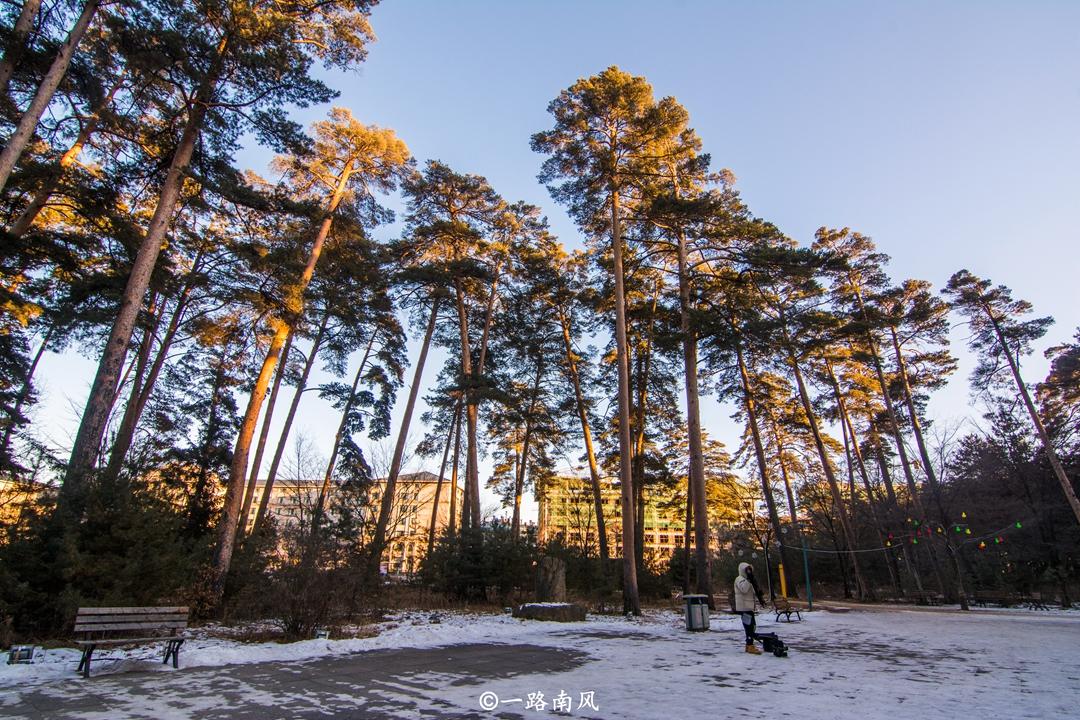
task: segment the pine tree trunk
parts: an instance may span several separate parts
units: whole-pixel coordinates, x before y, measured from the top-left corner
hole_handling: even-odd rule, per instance
[[[636,557],[640,573],[644,573],[644,539],[646,523],[646,514],[647,508],[644,484],[638,481],[634,490],[636,518],[635,518]]]
[[[103,113],[112,103],[116,93],[123,84],[122,76],[113,85],[103,100],[85,120],[75,141],[71,146],[58,160],[34,195],[31,201],[15,221],[9,230],[10,234],[16,237],[22,237],[32,226],[38,216],[55,192],[69,167],[75,162],[87,142],[96,129]]]
[[[612,187],[611,199],[612,246],[616,321],[616,343],[618,376],[619,452],[619,468],[622,487],[622,514],[623,590],[624,612],[639,616],[641,611],[637,580],[637,572],[634,548],[635,538],[634,520],[635,516],[631,460],[632,448],[631,444],[629,371],[626,320],[622,237],[620,224],[619,191]]]
[[[133,370],[130,367],[128,372],[133,374],[129,396],[107,465],[101,476],[102,481],[108,485],[118,479],[124,458],[133,438],[138,414],[142,414],[138,405],[155,337],[165,308],[157,309],[158,295],[156,291],[151,293],[147,308],[148,322],[143,331]]]
[[[543,370],[543,363],[538,360],[530,402],[526,417],[520,460],[515,479],[514,506],[511,525],[511,535],[515,542],[519,539],[520,523],[520,508],[527,471],[532,430],[532,418],[538,398]]]
[[[835,554],[839,562],[845,598],[851,598],[851,593],[847,569],[842,560],[844,552],[839,543],[838,538],[835,532],[830,533],[834,548]]]
[[[218,413],[226,374],[224,357],[218,357],[212,388],[211,399],[202,446],[201,459],[197,479],[188,504],[187,513],[186,532],[189,537],[200,537],[203,533],[204,528],[209,522],[212,515],[211,494],[206,491],[213,477],[206,463],[212,442],[217,432]],[[223,347],[221,355],[226,352]]]
[[[421,385],[424,368],[433,335],[437,324],[439,301],[437,296],[432,302],[429,320],[414,372],[413,380],[402,419],[382,497],[372,540],[369,564],[370,578],[377,578],[387,530],[396,494],[396,487],[403,461],[412,416]]]
[[[342,441],[343,441],[348,420],[360,381],[367,366],[375,342],[379,334],[379,330],[377,327],[373,332],[366,347],[364,354],[354,376],[354,380],[350,390],[350,394],[343,409],[325,473],[320,497],[325,500],[331,483]],[[321,510],[321,504],[317,510]]]
[[[948,531],[952,524],[941,497],[941,489],[929,453],[921,427],[921,422],[916,411],[908,377],[906,366],[895,329],[890,326],[890,331],[899,375],[904,395],[903,399],[908,411],[909,419],[931,491],[938,509],[941,521],[945,527],[944,539],[947,551],[954,562],[958,598],[962,610],[970,610],[963,579],[964,572],[959,551],[952,543]]]
[[[749,376],[741,344],[736,342],[736,353],[748,422],[751,427],[751,433],[760,471],[761,485],[770,521],[780,547],[781,561],[787,570],[792,567],[790,553],[782,541],[782,529],[767,469],[767,461],[763,443],[761,439],[755,403]],[[732,328],[735,329],[734,323],[731,322]]]
[[[580,377],[577,366],[576,356],[573,350],[569,324],[569,320],[560,309],[559,314],[567,360],[567,366],[575,396],[575,404],[582,429],[590,475],[590,479],[597,525],[602,571],[606,575],[610,557],[603,506],[603,501],[599,470],[593,445],[588,415],[580,382]]]
[[[898,414],[892,401],[889,385],[885,377],[882,359],[876,341],[871,330],[871,319],[863,301],[861,290],[855,281],[854,277],[849,274],[849,280],[853,288],[861,317],[866,326],[865,337],[885,406],[891,428],[913,505],[920,517],[924,519],[925,515],[903,439]]]
[[[1034,425],[1047,457],[1069,505],[1080,524],[1080,502],[1067,475],[1029,393],[1027,386],[1021,377],[1018,364],[1006,340],[998,319],[984,302],[982,307],[993,325],[996,337],[1008,362],[1015,384]]]
[[[466,383],[465,398],[467,453],[465,480],[461,511],[461,528],[479,527],[481,522],[478,468],[478,402],[475,397],[475,391],[479,378],[483,376],[489,335],[493,321],[494,305],[497,298],[497,288],[500,268],[496,266],[488,298],[485,321],[480,344],[478,361],[475,371],[472,363],[471,342],[469,338],[468,318],[462,289],[459,283],[455,283],[462,347],[462,373]]]
[[[194,283],[195,270],[201,262],[202,253],[196,257],[183,289],[178,297],[166,330],[160,342],[160,346],[144,382],[136,383],[137,392],[133,391],[110,452],[109,460],[103,475],[106,481],[114,481],[118,477],[134,438],[135,431],[148,403],[175,339],[190,301],[190,296]]]
[[[682,338],[689,451],[689,470],[688,485],[693,487],[694,516],[699,520],[694,524],[695,531],[697,574],[696,592],[707,596],[713,606],[709,552],[710,539],[701,430],[697,366],[697,340],[696,333],[691,326],[690,313],[691,309],[690,288],[685,234],[681,230],[678,234],[678,265],[680,304],[680,331]],[[780,540],[778,521],[775,526]]]
[[[636,355],[636,371],[633,378],[637,386],[637,411],[631,415],[636,421],[633,427],[633,450],[632,463],[637,512],[636,533],[636,556],[640,572],[644,572],[644,550],[646,514],[645,493],[645,452],[649,379],[651,375],[656,311],[661,285],[657,282],[654,288],[644,346]]]
[[[0,191],[4,190],[13,170],[32,138],[39,122],[61,81],[66,73],[76,49],[98,10],[101,0],[88,0],[84,5],[79,17],[64,43],[59,49],[50,68],[42,80],[30,105],[23,114],[0,155]]]
[[[220,598],[230,566],[236,539],[236,530],[239,523],[243,496],[244,483],[247,475],[247,459],[259,414],[282,350],[290,330],[288,324],[281,320],[275,320],[276,328],[249,399],[248,405],[240,427],[234,449],[222,516],[219,523],[217,543],[213,566],[213,592]]]
[[[927,518],[921,500],[903,438],[898,414],[892,400],[889,385],[885,377],[882,359],[873,332],[869,329],[873,324],[865,306],[861,291],[853,276],[849,275],[861,317],[866,326],[865,337],[879,385],[897,450],[913,506],[921,521],[925,522]],[[926,548],[930,561],[932,570],[940,590],[948,598],[951,594],[946,591],[947,585],[931,543],[927,543]]]
[[[276,478],[286,447],[291,428],[310,374],[320,349],[330,317],[328,309],[324,314],[308,354],[276,446],[275,451],[263,490],[252,528],[251,534],[255,534],[264,523]]]
[[[485,313],[485,323],[481,338],[477,366],[477,375],[482,376],[484,375],[490,331],[493,324],[495,304],[498,296],[497,291],[500,276],[501,262],[496,264],[493,273],[493,278],[489,291],[489,295]]]
[[[7,97],[10,81],[26,50],[27,40],[41,5],[41,0],[25,0],[15,24],[12,29],[11,37],[8,45],[5,49],[3,57],[0,61],[0,99]]]
[[[925,518],[925,512],[923,508],[900,427],[899,416],[892,401],[891,395],[878,352],[875,344],[871,344],[871,351],[878,380],[897,451],[900,458],[912,504],[921,518]]]
[[[857,497],[857,493],[855,481],[855,464],[853,460],[851,449],[851,442],[849,436],[847,423],[841,422],[842,439],[844,448],[845,466],[848,478],[848,493],[851,500],[853,519],[855,514],[855,505]]]
[[[828,358],[824,358],[825,367],[833,389],[842,426],[845,433],[845,438],[850,438],[851,444],[851,451],[866,493],[871,520],[874,525],[882,550],[887,553],[886,538],[883,533],[875,498],[852,420],[848,412],[845,400],[831,362]],[[894,572],[894,564],[887,562],[886,566],[890,576],[890,581],[898,595],[903,595],[903,589],[901,585],[898,573]],[[855,496],[853,473],[851,495],[853,504]]]
[[[445,444],[436,487],[433,498],[433,507],[429,530],[426,556],[430,557],[435,545],[438,520],[438,513],[446,467],[448,462],[450,450],[456,430],[460,423],[462,405],[460,399],[456,404],[452,416],[449,430]],[[449,516],[453,516],[453,507],[451,507]]]
[[[372,334],[364,354],[354,376],[354,380],[342,411],[339,423],[331,453],[313,512],[310,530],[310,542],[312,547],[318,547],[320,532],[330,491],[332,480],[337,458],[355,398],[357,389],[361,380],[376,339],[379,333],[377,328]]]
[[[856,546],[835,474],[821,435],[816,415],[805,384],[799,364],[791,347],[791,342],[785,330],[784,340],[788,350],[788,361],[795,378],[804,410],[815,444],[837,511],[849,558],[853,567],[859,599],[870,599],[872,594],[863,577],[855,550]]]
[[[109,338],[105,346],[78,430],[57,504],[57,512],[65,511],[82,492],[85,480],[96,464],[109,413],[115,401],[118,380],[138,313],[141,307],[162,244],[178,202],[181,187],[222,69],[227,43],[227,37],[220,42],[212,65],[189,108],[187,121],[163,184],[155,211],[135,259]]]
[[[250,397],[245,415],[238,432],[227,486],[214,561],[213,590],[219,599],[230,567],[239,522],[248,465],[248,455],[262,403],[286,339],[292,331],[291,322],[279,319],[265,360]],[[333,221],[333,215],[343,197],[352,173],[352,166],[347,164],[339,176],[335,190],[327,205],[324,218],[314,238],[307,263],[298,280],[290,290],[297,315],[303,312],[303,295],[311,281]]]
[[[694,489],[688,474],[687,493],[687,499],[684,512],[683,554],[683,595],[690,594],[691,554],[690,555],[691,534],[691,530],[694,520]]]
[[[802,530],[799,523],[796,502],[787,464],[784,457],[785,449],[780,433],[779,425],[767,406],[765,410],[766,417],[772,428],[776,446],[777,462],[784,485],[789,511],[789,516],[796,540],[802,545]],[[801,584],[806,585],[805,569],[795,570],[799,563],[793,562],[790,556],[792,550],[784,541],[780,535],[781,559],[785,567],[789,569],[793,578],[796,574],[801,575]],[[798,587],[800,583],[792,582],[788,585],[793,597],[798,597]]]
[[[891,526],[904,528],[903,521],[894,488],[888,463],[886,459],[880,437],[875,434],[872,438],[874,452],[886,491],[888,503],[893,515]],[[905,539],[905,532],[901,531],[898,538],[902,549],[902,554],[908,574],[913,580],[919,593],[925,592],[916,562],[912,557]]]
[[[527,465],[527,459],[519,455],[517,459],[515,470],[515,491],[511,519],[511,536],[516,543],[519,539],[521,508],[521,504],[524,482],[523,475],[524,469]],[[582,550],[583,554],[585,550],[583,546]]]
[[[478,402],[475,396],[475,386],[477,379],[473,371],[467,311],[464,300],[464,292],[459,281],[455,281],[461,352],[461,364],[465,385],[466,429],[467,451],[465,487],[465,504],[469,513],[462,516],[462,530],[468,527],[479,528],[481,523],[478,472]]]
[[[458,518],[457,511],[459,462],[461,441],[461,418],[459,413],[455,435],[452,468],[450,486],[451,495],[450,502],[449,532],[451,536],[456,535],[458,528]],[[462,520],[464,520],[464,508],[462,508]],[[464,504],[464,495],[462,499]]]
[[[296,330],[290,330],[281,354],[281,358],[274,379],[260,431],[245,492],[237,530],[240,537],[245,535],[247,522],[250,516],[250,510],[256,488],[268,437],[282,381],[288,367],[288,360]]]
[[[644,410],[648,399],[645,381],[646,374],[642,367],[644,360],[642,349],[630,346],[628,350],[628,361],[633,361],[634,370],[630,377],[631,390],[636,401],[631,408],[631,436],[632,440],[631,471],[636,514],[635,519],[635,556],[639,574],[644,573],[644,526],[645,518],[644,495],[644,466],[642,458],[645,438],[644,427]]]

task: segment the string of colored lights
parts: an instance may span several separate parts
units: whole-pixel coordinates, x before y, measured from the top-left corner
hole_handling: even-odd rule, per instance
[[[903,547],[902,541],[877,548],[845,550],[804,547],[800,545],[791,545],[780,543],[781,547],[793,550],[824,554],[845,555],[851,553],[867,553],[890,552]],[[983,543],[990,538],[994,538],[997,544],[1003,542],[1002,538],[1013,531],[1022,529],[1025,522],[1030,522],[1030,518],[1023,521],[1015,521],[995,531],[978,536],[965,538],[956,545],[969,545],[975,543]],[[917,543],[918,537],[922,536],[916,533],[902,536]],[[944,526],[938,524],[939,534],[944,534]],[[964,524],[951,523],[951,527],[963,527]],[[933,537],[929,530],[927,537]],[[979,549],[985,549],[985,543]]]

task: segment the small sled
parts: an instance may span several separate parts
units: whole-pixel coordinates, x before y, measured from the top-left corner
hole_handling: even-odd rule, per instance
[[[774,633],[758,633],[754,637],[761,641],[766,652],[770,652],[777,657],[787,657],[788,646]]]

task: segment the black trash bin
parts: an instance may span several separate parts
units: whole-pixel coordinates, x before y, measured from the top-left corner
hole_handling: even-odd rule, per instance
[[[687,631],[705,631],[709,630],[709,616],[708,595],[684,595],[685,605],[686,627]]]

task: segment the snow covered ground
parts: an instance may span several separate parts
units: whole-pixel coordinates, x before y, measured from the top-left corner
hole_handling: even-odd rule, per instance
[[[568,624],[516,620],[509,616],[416,612],[397,615],[376,637],[291,643],[243,643],[197,632],[180,650],[181,671],[161,666],[155,646],[107,655],[122,661],[95,660],[95,676],[86,681],[75,674],[76,650],[49,650],[43,663],[0,667],[0,717],[148,717],[161,718],[290,717],[537,717],[553,714],[555,699],[570,706],[563,716],[597,718],[775,717],[816,718],[1074,718],[1080,705],[1080,613],[975,611],[968,613],[903,609],[807,613],[803,622],[773,624],[771,616],[759,615],[759,632],[777,632],[790,647],[789,658],[746,655],[738,618],[714,613],[709,633],[686,633],[680,612],[655,610],[638,619],[592,616],[585,622]],[[491,646],[523,659],[520,667],[469,666],[477,647]],[[416,662],[379,676],[379,667],[406,649],[417,649]],[[73,699],[91,695],[106,704],[93,711],[73,711]],[[333,692],[311,686],[303,678],[335,677]],[[374,680],[379,682],[378,713],[371,698]],[[351,663],[349,673],[340,673],[341,663]]]

